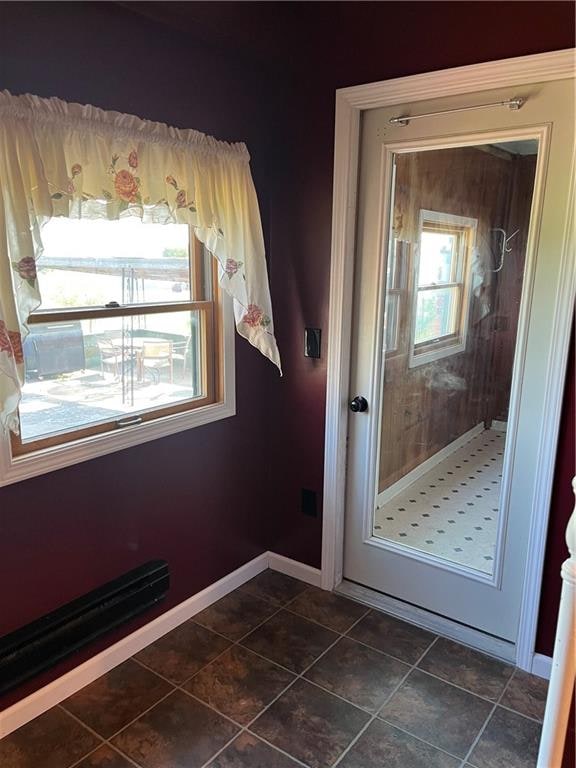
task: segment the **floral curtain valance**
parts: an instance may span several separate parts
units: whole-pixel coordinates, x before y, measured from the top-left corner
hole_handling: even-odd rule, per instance
[[[272,314],[260,215],[245,145],[223,143],[194,130],[183,130],[115,112],[28,95],[16,96],[0,91],[0,423],[17,431],[16,411],[24,375],[22,339],[29,313],[39,305],[41,288],[36,277],[36,260],[42,255],[42,227],[52,216],[117,219],[124,216],[137,216],[145,223],[185,223],[193,227],[197,237],[218,260],[221,286],[233,297],[237,331],[280,368],[280,359],[273,331]]]

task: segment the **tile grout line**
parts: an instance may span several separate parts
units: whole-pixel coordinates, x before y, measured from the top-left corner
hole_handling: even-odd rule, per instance
[[[461,756],[455,755],[444,748],[430,742],[420,736],[417,736],[403,727],[389,721],[383,718],[377,718],[379,721],[403,733],[413,739],[430,747],[436,751],[448,756],[457,762],[462,760]]]
[[[291,670],[259,653],[245,646],[241,645],[241,641],[246,637],[280,612],[282,608],[257,625],[238,640],[233,640],[219,633],[214,633],[223,639],[227,640],[229,644],[224,650],[201,666],[198,670],[181,682],[176,682],[165,676],[151,667],[141,660],[134,657],[130,657],[148,671],[153,673],[169,684],[175,689],[181,690],[191,696],[197,698],[185,690],[184,686],[188,685],[195,677],[217,661],[234,647],[237,646],[244,650],[257,656],[270,663],[274,664],[285,671],[295,674],[293,670]],[[198,624],[202,629],[208,629]]]
[[[92,749],[68,766],[65,768],[75,768],[88,758],[94,754],[103,747],[107,746],[111,749],[119,753],[123,758],[125,755],[115,748],[106,738],[99,734],[75,715],[60,704],[55,706],[55,708],[62,708],[68,716],[69,716],[79,724],[98,738],[99,742],[94,749]],[[143,768],[127,756],[126,756],[129,762],[137,768]]]
[[[294,685],[301,680],[370,716],[368,720],[333,764],[334,768],[340,763],[374,721],[378,720],[443,753],[461,761],[460,768],[464,766],[478,743],[498,706],[541,725],[540,720],[500,704],[515,674],[515,668],[503,688],[496,702],[426,671],[418,666],[440,638],[437,634],[412,666],[403,660],[350,636],[350,632],[372,611],[381,612],[358,601],[350,601],[367,609],[344,631],[335,630],[290,608],[291,604],[311,589],[310,585],[283,604],[271,599],[262,598],[243,589],[244,584],[238,590],[276,609],[268,616],[235,640],[201,624],[191,616],[190,622],[226,640],[229,644],[226,648],[181,683],[175,683],[162,675],[134,656],[130,659],[169,684],[171,688],[168,692],[128,723],[108,737],[104,738],[66,708],[63,703],[56,705],[100,740],[99,744],[67,768],[74,768],[104,745],[119,753],[137,768],[142,767],[110,741],[178,690],[231,723],[240,730],[201,766],[205,768],[244,733],[251,735],[305,768],[310,768],[307,764],[267,740],[250,729],[259,718]],[[493,705],[483,725],[464,758],[459,757],[379,717],[380,713],[415,669],[468,694],[473,695]],[[292,680],[259,712],[244,726],[183,688],[197,676],[236,646],[270,663],[294,676]],[[344,638],[408,666],[406,673],[374,713],[315,682],[304,676]],[[335,634],[335,639],[314,660],[298,673],[242,644],[246,638],[283,611],[299,617]]]
[[[237,639],[233,639],[207,626],[202,624],[193,616],[189,621],[225,639],[230,643],[234,645],[238,645],[247,637],[283,610],[284,610],[300,596],[310,590],[311,585],[307,585],[305,589],[284,603],[280,603],[276,600],[260,598],[246,591],[242,592],[242,586],[233,591],[230,595],[234,594],[237,590],[270,606],[274,607],[276,610],[248,630]],[[197,672],[189,678],[184,682],[188,682],[191,678],[197,674]],[[218,657],[215,657],[210,663]]]
[[[105,739],[102,735],[97,733],[93,728],[85,723],[79,718],[60,704],[55,705],[54,709],[63,709],[68,716],[83,727],[85,729],[98,738],[101,743],[97,746],[101,746]]]
[[[335,640],[299,674],[257,652],[239,644],[242,640],[283,610],[287,606],[281,606],[278,611],[250,630],[237,641],[231,641],[227,638],[231,643],[224,651],[205,665],[181,684],[176,684],[158,673],[154,673],[173,686],[173,690],[169,692],[161,699],[127,725],[108,738],[111,739],[127,728],[147,712],[174,692],[174,690],[179,690],[194,700],[208,708],[241,729],[200,767],[206,768],[239,737],[245,732],[254,736],[269,746],[295,761],[304,768],[309,768],[308,765],[289,753],[273,744],[263,737],[250,729],[256,720],[295,684],[300,679],[368,715],[369,719],[365,725],[338,759],[338,762],[373,721],[381,710],[402,685],[410,674],[434,645],[438,639],[436,635],[431,643],[412,666],[408,665],[408,669],[399,682],[381,705],[376,713],[372,713],[362,707],[327,689],[304,676],[325,655],[344,638],[354,641],[354,639],[343,633],[332,630],[337,636]],[[224,714],[207,702],[201,699],[183,688],[195,677],[233,647],[238,646],[270,663],[272,663],[295,676],[272,700],[245,725]],[[348,633],[367,616],[372,609],[368,607],[365,612],[345,631]],[[382,655],[397,661],[401,660],[379,651]],[[317,622],[312,622],[325,629],[331,629]],[[423,740],[406,731],[411,736],[423,742]],[[139,662],[145,669],[150,669],[144,663]],[[360,643],[373,650],[377,650],[366,644]],[[439,749],[430,743],[431,747]],[[117,749],[122,754],[121,750]]]
[[[236,641],[199,623],[192,617],[189,621],[206,630],[211,632],[228,641],[229,645],[219,654],[209,661],[193,674],[181,683],[176,683],[163,675],[154,670],[139,659],[134,656],[130,658],[142,667],[156,675],[167,683],[171,685],[171,689],[161,698],[148,708],[142,712],[135,718],[104,740],[104,743],[108,744],[123,756],[127,754],[111,743],[111,740],[117,736],[123,731],[128,728],[162,701],[178,690],[230,722],[241,729],[217,752],[211,756],[209,760],[205,765],[207,765],[213,760],[237,738],[246,731],[248,726],[244,726],[226,715],[215,708],[208,703],[195,696],[184,688],[195,676],[212,664],[232,648],[236,646],[253,653],[266,661],[271,662],[294,675],[294,672],[259,654],[252,651],[244,646],[240,645],[241,641],[280,612],[298,597],[308,591],[309,586],[282,606],[275,602],[273,606],[278,609],[249,630]],[[297,676],[278,695],[278,696],[247,725],[249,725],[258,717],[278,698],[296,682]],[[261,600],[271,606],[271,601]],[[336,643],[340,638],[339,636],[330,647]],[[84,724],[80,719],[76,718],[80,724]],[[300,764],[306,768],[310,768],[303,763]],[[103,737],[95,733],[101,740]],[[283,753],[290,757],[288,753]]]
[[[347,634],[374,609],[368,607],[343,633],[312,620],[314,624],[330,631],[337,635],[336,639],[317,657],[298,674],[284,666],[241,644],[243,640],[288,606],[309,589],[307,588],[283,605],[280,605],[276,611],[236,640],[232,640],[228,637],[196,622],[192,617],[190,621],[207,630],[213,632],[230,643],[222,652],[208,662],[196,672],[181,683],[176,683],[157,672],[135,657],[130,657],[141,666],[159,677],[169,684],[172,689],[156,702],[123,727],[108,737],[104,742],[124,755],[120,749],[111,744],[111,740],[169,696],[178,690],[199,703],[205,706],[240,729],[219,751],[212,756],[206,765],[213,760],[244,732],[250,733],[277,750],[296,760],[292,755],[277,747],[249,729],[257,719],[300,679],[366,714],[371,716],[365,727],[369,725],[377,715],[373,715],[366,709],[325,688],[319,684],[304,677],[309,670],[343,638],[357,642]],[[294,679],[251,720],[244,726],[188,691],[183,686],[187,685],[195,676],[214,663],[235,645],[294,675]],[[410,667],[378,711],[389,701],[411,672],[438,640],[436,635],[429,646],[418,659],[415,664]],[[397,661],[402,661],[379,650],[381,654]],[[288,612],[308,620],[309,618],[288,610]],[[377,650],[366,644],[360,643],[373,650]],[[75,717],[78,722],[85,725],[80,719]],[[101,739],[105,738],[93,731]],[[306,765],[299,761],[302,766]],[[361,733],[366,729],[362,728]]]
[[[287,688],[294,684],[299,679],[303,678],[303,675],[336,645],[344,636],[343,634],[333,630],[329,630],[338,636],[331,642],[322,652],[299,673],[298,673],[293,670],[288,670],[296,677]],[[366,614],[364,614],[355,621],[350,628],[352,628],[356,624],[363,619]],[[260,713],[251,720],[247,727],[248,727],[263,713]],[[329,628],[324,625],[319,625],[328,630]],[[268,658],[263,656],[262,658]],[[267,705],[266,710],[269,705]]]
[[[536,717],[531,716],[505,705],[498,703],[498,706],[502,709],[519,716],[524,718],[541,726],[543,725],[543,720]]]
[[[289,606],[302,595],[310,590],[311,586],[307,585],[302,591],[282,604],[275,600],[262,598],[245,591],[244,593],[276,609],[275,611],[235,640],[201,624],[192,617],[189,621],[206,630],[226,640],[229,644],[223,651],[205,664],[197,671],[180,683],[176,683],[150,667],[134,655],[130,659],[149,672],[155,675],[170,685],[170,690],[126,724],[106,738],[102,736],[68,709],[63,702],[58,705],[64,712],[99,739],[99,744],[72,765],[77,765],[105,744],[125,756],[111,741],[123,731],[128,728],[177,690],[197,701],[241,729],[232,739],[232,741],[248,728],[255,720],[315,664],[327,652],[346,635],[314,620],[290,610]],[[233,646],[237,646],[294,675],[294,679],[260,712],[245,726],[239,723],[184,689],[193,678],[230,650]],[[283,610],[298,616],[334,633],[338,637],[299,674],[251,649],[241,644],[245,638]],[[305,681],[364,712],[363,708],[309,680]],[[368,614],[371,609],[367,606],[365,612],[349,627],[344,631],[348,632]],[[126,756],[135,765],[133,759]]]
[[[143,768],[143,766],[135,761],[134,759],[122,752],[114,745],[108,742],[105,742],[110,749],[118,754],[128,762],[136,768]]]
[[[308,765],[289,753],[273,744],[260,735],[249,729],[276,701],[300,680],[310,683],[311,681],[305,679],[303,675],[337,644],[345,635],[339,632],[332,630],[337,636],[335,640],[317,657],[299,673],[297,673],[258,653],[244,646],[240,645],[241,641],[265,623],[264,622],[248,632],[235,643],[245,650],[254,653],[261,658],[267,661],[275,664],[286,671],[290,672],[294,677],[277,695],[245,725],[237,724],[241,726],[241,731],[237,734],[200,768],[208,768],[211,762],[217,758],[235,739],[240,737],[244,732],[255,737],[286,756],[295,761],[304,768],[309,768]],[[349,631],[367,615],[370,609],[368,609],[346,630]],[[292,603],[299,596],[299,594],[278,610],[275,615]],[[220,714],[220,712],[198,698],[204,704]],[[328,693],[333,693],[328,691],[320,686],[315,686]],[[314,622],[325,629],[330,629],[324,625]],[[346,703],[352,705],[347,700],[341,699]],[[292,614],[305,618],[297,614]],[[305,590],[301,594],[309,590]]]
[[[431,642],[418,658],[414,664],[410,667],[402,678],[375,713],[374,713],[351,741],[345,749],[332,765],[332,768],[335,768],[344,758],[376,719],[381,711],[397,692],[417,665],[434,645],[438,639],[436,635]]]
[[[514,675],[512,674],[503,689],[500,695],[487,716],[485,721],[476,737],[472,743],[461,764],[462,767],[468,763],[473,766],[470,760],[472,754],[479,742],[486,729],[486,728],[504,695],[509,686]]]
[[[463,692],[481,699],[489,704],[494,704],[494,700],[463,686],[439,676],[428,670],[418,666],[418,665],[432,649],[436,643],[436,641],[442,639],[440,635],[436,635],[426,650],[418,660],[414,666],[410,668],[410,672],[416,669],[429,677],[432,677],[440,682],[458,689]],[[382,651],[369,644],[348,635],[343,635],[354,642],[391,659],[395,661],[399,661],[403,664],[408,664],[405,660],[384,651]],[[508,683],[514,675],[515,668],[514,666],[495,657],[490,657],[496,661],[511,667],[512,673],[506,682],[504,687],[507,687]],[[543,722],[528,715],[523,715],[531,720],[535,720],[538,722]],[[516,710],[505,707],[505,709],[509,709],[512,712],[516,712]],[[478,651],[478,653],[483,653],[482,651]],[[487,656],[490,654],[482,654]],[[425,630],[428,632],[431,630]],[[521,712],[516,714],[522,714]]]
[[[156,701],[144,710],[136,717],[107,737],[105,737],[98,733],[78,717],[64,707],[62,707],[70,716],[100,738],[102,740],[107,743],[133,724],[141,717],[146,714],[155,707],[175,692],[176,688],[172,683],[172,689],[167,692]],[[161,678],[167,682],[168,682],[165,678]]]
[[[436,642],[436,640],[443,639],[441,635],[436,635],[433,641],[423,655],[416,663],[414,668],[426,675],[460,690],[468,694],[481,699],[492,705],[494,704],[495,700],[463,686],[453,682],[421,667],[417,666],[430,651]],[[378,649],[358,639],[348,635],[343,636],[369,649],[394,660],[407,664],[407,662],[399,657]],[[514,675],[516,668],[515,666],[496,657],[493,657],[481,651],[477,652],[513,669],[512,673],[505,683],[502,694]],[[540,723],[543,721],[536,718],[522,713],[509,707],[500,704],[501,707],[526,718]],[[425,630],[432,634],[429,630]]]
[[[105,740],[96,747],[96,748],[85,755],[71,765],[66,768],[77,768],[83,761],[87,759],[93,755],[100,749],[104,746],[108,747],[114,752],[118,754],[131,765],[135,768],[143,768],[140,764],[136,763],[133,759],[126,755],[109,742]]]
[[[230,643],[223,651],[204,665],[198,670],[180,684],[171,683],[178,687],[182,687],[190,682],[207,667],[214,663],[234,646],[238,646],[253,653],[270,662],[271,660],[255,651],[242,645],[242,641],[274,617],[280,613],[298,597],[308,591],[310,587],[308,587],[300,593],[289,600],[284,604],[279,605],[277,601],[265,600],[261,598],[256,598],[264,602],[274,606],[276,610],[260,622],[246,632],[237,639],[233,639],[199,623],[193,617],[189,620],[208,631],[213,632]],[[284,669],[294,674],[294,672],[276,662],[271,662]],[[255,597],[253,594],[249,596]]]
[[[295,610],[288,607],[292,604],[285,605],[285,610],[295,616],[303,618],[317,626],[318,626],[344,636],[353,629],[357,622],[364,618],[372,607],[358,601],[356,604],[366,609],[364,613],[347,629],[342,631],[329,626],[317,620],[298,612]],[[341,598],[350,600],[350,598],[339,595],[335,595],[338,597],[343,597]]]
[[[492,705],[495,703],[495,699],[486,697],[449,680],[448,680],[418,666],[418,671],[426,675],[451,686],[459,690],[482,700]],[[509,679],[505,682],[505,688],[512,676],[512,674]],[[501,694],[497,694],[499,699]]]
[[[228,641],[232,644],[220,654],[210,661],[181,684],[171,683],[177,687],[181,687],[188,684],[196,676],[228,651],[233,646],[238,646],[243,650],[253,654],[266,661],[275,665],[285,671],[295,676],[291,684],[295,682],[297,678],[303,675],[326,653],[340,640],[347,635],[324,624],[319,623],[293,611],[288,610],[288,606],[310,588],[290,599],[286,604],[280,606],[277,611],[249,630],[237,640],[232,640],[223,635],[219,635]],[[285,610],[293,615],[304,619],[316,625],[337,635],[336,639],[300,673],[298,673],[274,660],[251,648],[242,644],[245,639],[275,616]],[[368,614],[371,608],[367,606],[365,612],[344,631],[348,632]],[[319,687],[323,687],[316,684]]]
[[[342,636],[354,642],[379,654],[395,661],[399,661],[410,666],[410,664],[398,656],[396,656],[389,652],[380,650],[380,649],[348,634],[348,632]],[[428,649],[429,650],[433,644],[440,636],[430,630],[425,629],[426,632],[433,636],[433,640]],[[370,607],[370,610],[376,611],[378,613],[388,617],[396,619],[397,618],[390,614],[386,614],[378,609]],[[403,620],[399,619],[398,620],[411,627],[417,627],[415,625]]]
[[[86,759],[95,753],[103,746],[106,744],[106,740],[92,728],[70,712],[60,704],[55,705],[53,709],[61,709],[72,719],[93,735],[97,737],[99,743],[92,749],[88,752],[84,754],[78,759],[65,768],[74,768],[82,763]],[[137,768],[141,768],[139,765]]]
[[[97,748],[99,748],[105,744],[130,760],[138,768],[142,767],[119,748],[112,744],[111,740],[119,734],[126,728],[135,723],[136,721],[174,693],[175,687],[171,684],[172,688],[165,694],[142,712],[127,724],[107,737],[102,736],[78,717],[63,706],[63,704],[58,705],[71,717],[88,730],[98,737],[101,741]],[[97,750],[93,750],[83,757],[76,765],[91,754]]]
[[[260,627],[283,610],[285,605],[278,605],[278,603],[257,598],[263,602],[276,608],[276,610],[237,639],[233,639],[211,628],[201,624],[192,616],[188,621],[205,630],[214,634],[227,641],[230,644],[218,654],[203,665],[194,673],[179,683],[171,680],[155,670],[135,655],[130,658],[149,671],[152,672],[176,688],[183,689],[183,686],[188,684],[195,677],[207,667],[214,663],[226,653],[234,646],[239,645],[247,636]],[[289,600],[286,604],[287,605],[297,598],[298,595]],[[246,649],[245,645],[240,647]],[[301,593],[306,592],[308,588]],[[241,590],[242,586],[237,589]],[[285,669],[282,665],[278,665]]]
[[[233,744],[235,740],[239,738],[244,734],[255,737],[257,740],[262,742],[276,751],[287,757],[298,765],[304,768],[311,768],[308,764],[304,763],[284,750],[272,744],[264,738],[249,731],[244,727],[236,734],[221,748],[204,763],[199,766],[199,768],[209,768],[213,761],[217,759],[227,748]]]
[[[229,721],[240,729],[205,765],[206,766],[220,754],[242,734],[246,732],[256,737],[273,748],[308,768],[305,764],[253,731],[249,730],[255,721],[300,679],[327,693],[370,716],[368,721],[340,756],[334,766],[338,764],[368,728],[374,720],[378,719],[403,732],[415,739],[458,760],[461,758],[436,745],[429,742],[401,727],[393,724],[378,716],[382,709],[391,699],[413,671],[417,670],[444,683],[456,688],[466,693],[477,697],[493,705],[482,728],[471,749],[479,738],[494,710],[499,703],[512,679],[514,673],[510,676],[496,702],[495,702],[422,669],[418,666],[440,638],[436,635],[414,664],[410,666],[402,678],[376,712],[376,714],[309,679],[304,676],[313,666],[339,642],[344,638],[348,639],[396,661],[405,662],[352,637],[348,633],[374,609],[368,608],[354,623],[343,632],[339,632],[317,622],[312,622],[335,633],[338,637],[299,674],[271,659],[240,644],[244,639],[295,600],[297,596],[246,633],[234,642],[222,635],[218,635],[229,641],[230,645],[220,654],[205,665],[181,684],[176,684],[172,681],[147,667],[144,663],[139,662],[143,666],[156,674],[172,686],[174,690],[180,690],[185,694]],[[243,725],[183,688],[190,681],[233,647],[238,646],[244,650],[255,655],[293,675],[294,679],[289,683],[255,716],[247,724]],[[155,704],[121,729],[126,728],[155,706]],[[526,718],[537,722],[535,718]],[[119,731],[109,738],[114,738]],[[164,698],[171,694],[171,690]],[[515,710],[508,710],[517,714]],[[294,613],[302,618],[309,619]]]
[[[75,768],[79,765],[85,760],[91,756],[96,752],[103,746],[105,745],[105,742],[101,742],[93,749],[69,765],[65,768]],[[140,768],[140,766],[136,767]]]
[[[154,674],[170,685],[171,689],[164,695],[126,724],[106,738],[99,734],[66,708],[63,703],[57,705],[76,721],[99,739],[100,743],[92,750],[84,755],[69,768],[74,768],[104,745],[109,746],[131,762],[136,768],[142,768],[136,763],[130,757],[111,742],[116,736],[129,727],[176,691],[179,690],[231,722],[242,729],[225,745],[224,749],[237,738],[244,729],[240,724],[191,694],[182,687],[189,682],[201,671],[217,660],[234,646],[239,644],[244,638],[271,618],[279,613],[285,607],[274,602],[274,606],[278,609],[235,641],[194,621],[194,616],[189,620],[196,625],[221,637],[231,643],[222,652],[208,662],[192,675],[180,684],[178,684],[154,670],[139,659],[135,655],[129,658],[146,670]],[[271,606],[272,601],[260,600]],[[287,605],[296,599],[297,595],[285,604]],[[310,588],[308,587],[298,594],[303,594]],[[217,755],[213,755],[210,760],[214,759]]]
[[[258,719],[283,695],[300,680],[309,683],[313,682],[308,680],[303,676],[342,639],[345,635],[339,632],[334,632],[337,636],[335,640],[317,657],[299,673],[295,673],[291,670],[292,674],[295,674],[295,678],[272,700],[245,726],[244,730],[258,738],[262,738],[256,732],[249,730]],[[368,608],[358,619],[354,621],[347,631],[349,631],[367,615],[371,609]],[[293,759],[297,759],[301,765],[307,765],[290,754],[281,750],[285,754]],[[318,685],[313,684],[328,694],[335,695],[331,692]],[[352,706],[359,708],[347,700],[337,696],[341,700]],[[277,748],[265,739],[261,739],[272,747]],[[323,628],[328,629],[325,625],[321,625]]]

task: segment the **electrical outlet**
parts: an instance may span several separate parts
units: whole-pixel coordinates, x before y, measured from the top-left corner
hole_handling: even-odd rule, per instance
[[[317,500],[317,494],[315,491],[303,488],[301,491],[301,508],[302,514],[315,518],[318,517]]]

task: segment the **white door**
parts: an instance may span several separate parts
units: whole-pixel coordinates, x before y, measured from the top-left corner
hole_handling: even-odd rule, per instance
[[[343,578],[512,644],[517,637],[530,519],[536,498],[540,439],[547,416],[544,410],[548,353],[555,341],[553,308],[558,293],[574,137],[574,80],[562,80],[366,110],[361,120],[350,398],[353,402],[348,421],[348,451]],[[521,96],[524,103],[462,111],[466,107],[507,101]],[[446,112],[403,123],[389,121],[399,116]]]

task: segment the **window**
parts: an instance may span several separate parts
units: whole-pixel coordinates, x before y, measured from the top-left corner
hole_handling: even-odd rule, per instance
[[[477,223],[475,219],[431,211],[422,210],[420,214],[419,246],[415,265],[412,339],[410,355],[410,368],[463,351],[466,345],[470,284],[471,255],[474,245]]]
[[[54,218],[47,223],[42,232],[44,251],[37,264],[43,304],[29,316],[29,332],[23,346],[26,375],[19,411],[21,436],[12,438],[12,453],[16,457],[100,436],[139,426],[141,437],[148,426],[180,416],[180,428],[191,425],[189,418],[193,412],[224,403],[222,309],[214,258],[194,236],[193,229],[184,224],[143,224],[139,219],[131,217],[114,221]]]
[[[390,241],[386,279],[385,330],[384,340],[386,356],[391,357],[402,351],[402,330],[407,314],[405,307],[406,285],[407,281],[406,266],[409,262],[408,258],[408,243],[393,236]]]
[[[2,91],[0,97],[0,183],[6,222],[0,234],[0,439],[0,486],[234,414],[234,330],[282,371],[276,343],[260,214],[245,144],[222,142],[190,128],[178,128],[94,107]]]

